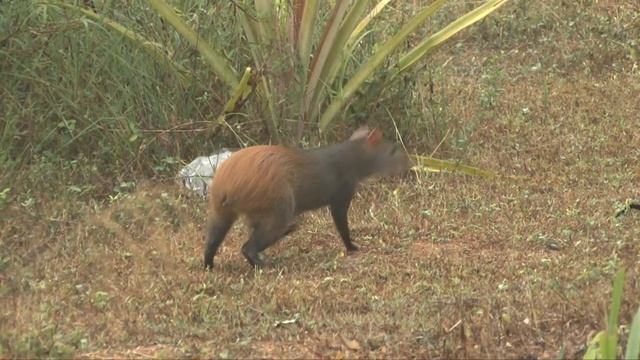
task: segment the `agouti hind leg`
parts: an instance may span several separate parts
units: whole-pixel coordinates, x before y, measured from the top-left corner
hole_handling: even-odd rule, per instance
[[[204,264],[206,269],[209,269],[213,267],[213,260],[221,244],[229,230],[235,221],[237,216],[229,214],[224,216],[218,215],[212,217],[209,221],[204,259]]]
[[[273,245],[287,233],[290,228],[291,221],[293,218],[293,208],[289,206],[282,206],[279,210],[267,215],[259,216],[257,221],[252,221],[252,225],[253,229],[249,239],[242,247],[242,253],[250,264],[255,267],[263,267],[267,264],[260,257],[260,253],[267,248]]]

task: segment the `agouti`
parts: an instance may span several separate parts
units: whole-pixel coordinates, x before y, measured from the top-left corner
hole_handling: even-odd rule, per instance
[[[239,215],[245,215],[251,228],[251,235],[242,247],[242,252],[251,265],[259,268],[266,263],[260,258],[260,253],[291,231],[295,215],[328,205],[336,227],[347,250],[352,251],[357,250],[350,237],[347,215],[350,204],[358,183],[373,174],[392,175],[408,170],[410,163],[406,153],[399,147],[383,140],[381,130],[362,128],[354,132],[348,141],[330,146],[306,150],[274,146],[252,146],[236,152],[219,167],[210,188],[208,233],[204,258],[205,268],[212,268],[214,257],[225,236]]]

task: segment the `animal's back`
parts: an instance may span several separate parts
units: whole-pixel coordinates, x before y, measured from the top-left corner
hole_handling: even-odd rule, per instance
[[[210,198],[212,207],[219,211],[229,211],[246,214],[267,211],[282,201],[288,201],[287,197],[292,195],[293,187],[300,173],[300,168],[304,166],[304,156],[302,151],[278,146],[260,145],[246,148],[235,153],[219,167],[214,178]]]

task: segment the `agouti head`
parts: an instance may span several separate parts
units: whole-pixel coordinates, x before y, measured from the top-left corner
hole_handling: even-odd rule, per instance
[[[367,127],[362,127],[354,132],[349,140],[357,145],[358,149],[362,151],[363,163],[370,164],[366,171],[366,176],[377,174],[385,176],[397,175],[408,171],[412,164],[407,154],[401,146],[384,140],[382,131],[376,128],[370,131]],[[360,166],[365,164],[356,164]]]

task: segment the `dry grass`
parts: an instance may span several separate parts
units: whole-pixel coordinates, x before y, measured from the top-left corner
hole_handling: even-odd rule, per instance
[[[481,35],[459,39],[463,46],[444,49],[437,56],[445,63],[437,92],[447,99],[450,113],[474,126],[469,135],[466,162],[507,174],[525,176],[523,180],[488,180],[444,173],[364,184],[349,214],[355,238],[363,251],[346,257],[326,210],[306,215],[299,230],[268,251],[276,266],[262,271],[252,271],[238,250],[247,233],[239,224],[222,245],[213,273],[202,270],[204,202],[178,191],[174,184],[148,183],[110,203],[50,199],[45,190],[31,193],[31,201],[12,202],[3,212],[0,230],[0,352],[12,356],[80,356],[92,358],[201,357],[369,358],[374,357],[483,358],[524,358],[579,357],[593,333],[603,328],[613,274],[620,265],[628,269],[620,324],[628,324],[640,298],[638,268],[640,212],[631,212],[614,219],[615,210],[629,198],[640,198],[640,117],[640,73],[637,60],[610,38],[618,25],[637,35],[638,4],[612,1],[570,8],[538,6],[540,26],[505,26],[514,20],[483,24]],[[515,40],[496,49],[482,42],[482,36],[506,27]]]

